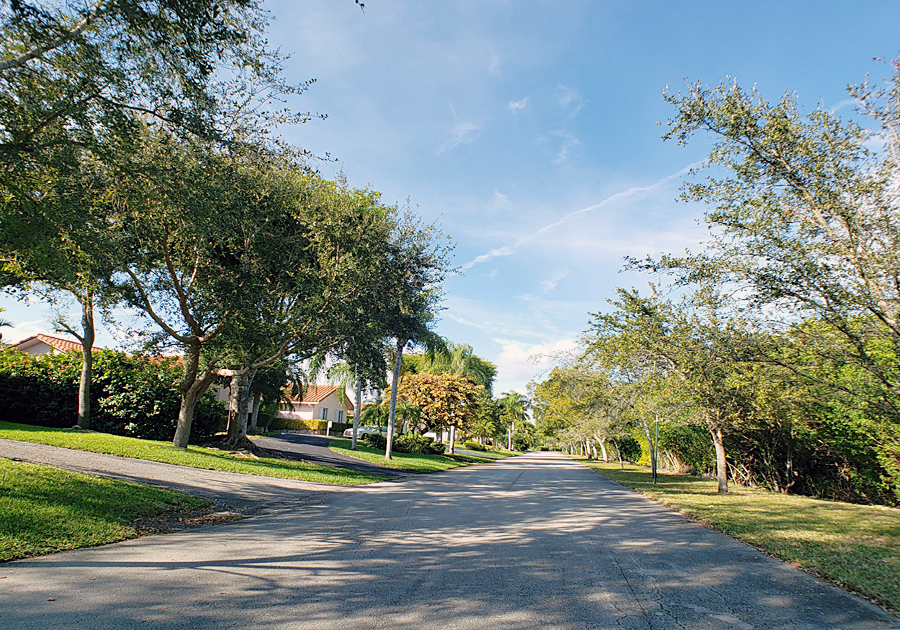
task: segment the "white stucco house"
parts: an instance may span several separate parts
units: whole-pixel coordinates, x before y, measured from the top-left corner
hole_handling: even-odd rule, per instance
[[[77,342],[40,333],[31,336],[16,343],[10,346],[19,351],[34,355],[53,354],[63,354],[74,350],[75,351],[82,352],[82,344]],[[95,345],[92,350],[100,350]]]
[[[317,419],[339,423],[352,422],[354,406],[349,396],[345,396],[342,403],[339,397],[337,385],[309,385],[304,391],[302,397],[283,404],[276,417],[290,419]]]

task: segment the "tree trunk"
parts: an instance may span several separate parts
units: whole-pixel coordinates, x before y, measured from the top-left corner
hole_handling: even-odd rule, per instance
[[[643,426],[648,443],[648,447],[650,452],[652,482],[656,484],[657,476],[657,469],[656,450],[652,434],[649,423],[643,421]]]
[[[95,332],[93,314],[93,295],[89,292],[82,302],[82,327],[83,331],[82,344],[82,368],[79,386],[78,415],[77,425],[82,429],[89,429],[91,424],[91,400],[92,370],[93,360],[92,349],[95,338]]]
[[[450,433],[449,440],[450,448],[449,452],[451,455],[455,454],[455,446],[456,430],[456,426],[452,424],[450,426]]]
[[[172,445],[178,448],[186,448],[189,441],[194,409],[197,400],[205,391],[211,379],[208,373],[203,379],[198,380],[200,344],[196,337],[193,342],[189,344],[185,358],[184,374],[180,388],[182,393],[176,430]]]
[[[250,430],[255,433],[258,428],[258,415],[261,405],[261,394],[255,394],[253,401],[252,413],[250,421]]]
[[[361,411],[362,399],[362,387],[358,372],[358,368],[355,371],[355,406],[353,423],[352,444],[352,450],[357,450],[357,435]]]
[[[400,372],[402,365],[402,353],[407,341],[398,339],[396,346],[396,353],[389,410],[388,429],[385,458],[389,460],[392,459],[392,443],[394,431],[397,396],[399,385]]]
[[[602,456],[604,463],[608,463],[608,453],[605,444],[606,438],[597,438],[597,443],[600,447]]]
[[[727,469],[726,458],[721,427],[717,426],[710,426],[710,430],[714,445],[716,456],[716,472],[718,489],[718,493],[723,494],[728,494]]]
[[[249,410],[249,393],[251,384],[256,371],[252,370],[248,373],[235,375],[231,378],[230,389],[230,406],[232,414],[232,420],[229,424],[227,437],[225,441],[226,447],[238,449],[247,447],[247,430]]]

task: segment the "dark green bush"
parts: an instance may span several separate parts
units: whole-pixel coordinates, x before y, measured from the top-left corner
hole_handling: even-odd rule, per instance
[[[642,449],[640,443],[634,438],[630,436],[625,436],[614,439],[614,444],[617,448],[622,459],[631,462],[637,462],[642,453]]]
[[[92,408],[91,429],[119,435],[166,441],[172,439],[176,426],[180,400],[178,385],[182,370],[177,358],[150,358],[139,356],[129,356],[123,352],[101,350],[94,353],[93,385],[91,390]],[[77,420],[77,398],[81,367],[81,355],[78,351],[57,355],[30,355],[4,347],[0,352],[0,420],[58,428],[73,426]],[[225,406],[216,400],[214,392],[209,392],[196,404],[191,434],[194,440],[204,439],[224,429],[226,414]]]
[[[424,436],[416,434],[411,432],[407,432],[397,437],[394,442],[394,449],[400,452],[407,453],[430,454],[443,454],[445,449],[444,445]]]
[[[377,433],[368,433],[357,439],[365,445],[369,447],[381,450],[386,449],[387,441],[385,436]]]
[[[489,451],[488,447],[476,441],[472,440],[467,440],[462,444],[465,449],[477,451]]]

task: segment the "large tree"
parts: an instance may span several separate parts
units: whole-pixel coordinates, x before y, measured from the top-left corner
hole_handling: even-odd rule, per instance
[[[895,107],[900,77],[897,72],[883,87],[851,86],[860,122],[850,122],[821,107],[804,114],[791,93],[772,103],[732,82],[710,87],[697,83],[678,93],[667,92],[665,99],[677,109],[665,137],[684,144],[699,133],[715,141],[707,162],[715,173],[703,181],[687,182],[683,198],[711,206],[706,215],[712,239],[704,253],[649,261],[649,268],[676,270],[684,282],[715,282],[725,291],[738,293],[748,308],[743,316],[753,314],[767,329],[799,338],[820,357],[818,362],[794,363],[768,356],[803,377],[830,386],[852,396],[867,413],[880,419],[879,433],[886,466],[900,476],[900,442],[896,439],[900,410],[900,216],[896,192],[900,176],[900,111]],[[820,380],[830,372],[816,369],[823,361],[835,366],[851,365],[860,371],[855,379]]]

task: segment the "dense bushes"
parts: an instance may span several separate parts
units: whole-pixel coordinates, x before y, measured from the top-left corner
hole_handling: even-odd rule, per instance
[[[177,358],[152,358],[127,355],[123,352],[99,350],[94,353],[92,400],[92,428],[98,431],[140,438],[167,441],[172,439],[177,421],[180,399],[178,384],[182,370]],[[0,353],[0,420],[58,428],[73,426],[77,420],[77,398],[81,367],[81,354],[77,352],[57,355],[30,355],[8,348],[1,348]],[[191,435],[197,439],[206,438],[224,429],[226,414],[225,406],[216,400],[214,392],[209,392],[196,404]]]
[[[445,450],[445,446],[427,437],[411,432],[407,432],[397,437],[394,442],[394,448],[399,452],[425,454],[443,454]]]
[[[320,419],[284,418],[275,416],[268,426],[270,430],[286,430],[303,431],[305,430],[326,433],[328,421]],[[344,423],[332,422],[331,434],[337,434],[341,433],[346,429],[352,427],[352,423]]]
[[[462,444],[465,449],[477,451],[487,451],[488,447],[476,441],[472,440],[467,440]]]
[[[429,438],[411,432],[407,432],[395,438],[393,444],[393,450],[402,453],[431,454],[443,454],[445,450],[444,444],[440,444]],[[381,450],[386,448],[386,438],[379,434],[366,434],[360,440],[364,445]]]

